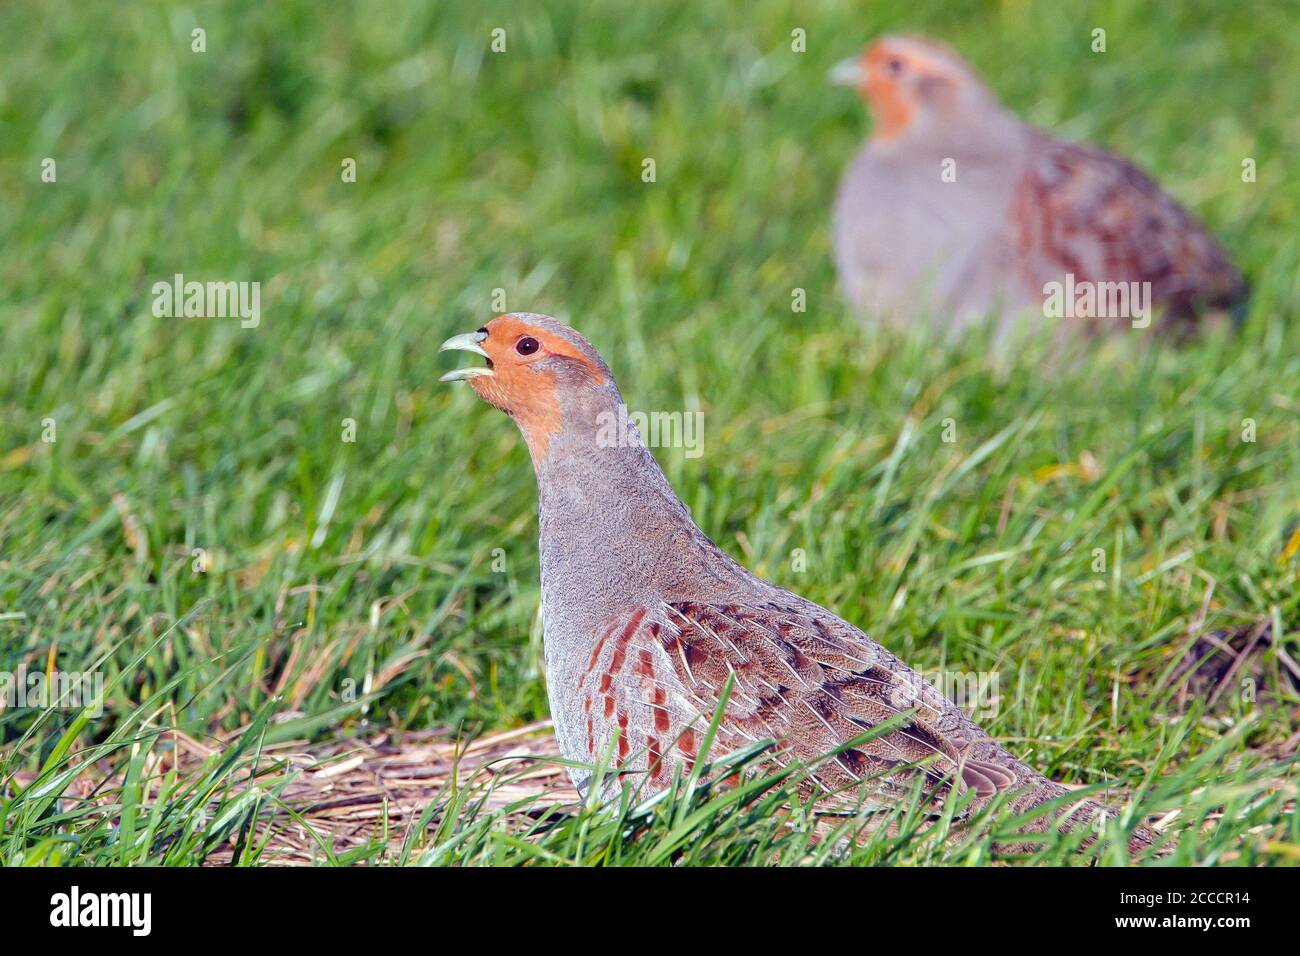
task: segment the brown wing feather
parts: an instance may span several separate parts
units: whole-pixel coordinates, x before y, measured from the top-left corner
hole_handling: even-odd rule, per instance
[[[876,799],[896,800],[911,794],[919,781],[936,808],[956,785],[959,794],[972,793],[974,809],[1002,794],[1009,812],[1018,813],[1069,793],[1005,752],[955,705],[899,660],[844,621],[792,595],[786,600],[759,604],[676,602],[634,612],[629,619],[612,621],[595,647],[583,682],[590,749],[595,753],[606,733],[616,727],[619,765],[656,789],[668,786],[674,772],[693,768],[701,735],[730,678],[733,682],[711,755],[716,757],[758,740],[777,741],[776,760],[814,762],[813,783],[838,796],[830,806],[855,803],[863,782]],[[1093,801],[1082,801],[1056,817],[1067,828],[1083,827],[1108,810]],[[881,723],[900,721],[893,730],[820,760]],[[1042,817],[1023,830],[1041,831],[1053,823]]]
[[[1086,145],[1066,143],[1042,135],[1031,150],[1031,160],[1018,185],[1011,215],[1011,226],[1023,276],[1033,289],[1072,272],[1078,282],[1151,282],[1152,301],[1164,311],[1167,320],[1191,320],[1207,310],[1228,308],[1244,300],[1245,284],[1217,241],[1189,214],[1137,166],[1108,152]]]
[[[676,675],[704,707],[715,704],[729,676],[735,674],[733,690],[722,724],[738,738],[779,740],[785,754],[804,760],[815,760],[889,720],[903,721],[895,730],[863,742],[817,767],[812,776],[826,789],[839,792],[868,777],[883,776],[873,784],[885,793],[905,793],[920,777],[938,800],[953,782],[986,797],[1028,782],[1026,770],[1010,760],[1005,768],[986,766],[988,761],[968,760],[967,749],[977,738],[996,751],[996,746],[957,708],[894,657],[868,642],[838,618],[776,603],[760,607],[687,603],[669,604],[667,618],[673,626],[662,633],[669,659],[680,662]]]

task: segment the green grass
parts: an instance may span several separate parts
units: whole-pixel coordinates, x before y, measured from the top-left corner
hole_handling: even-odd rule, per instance
[[[1292,753],[1300,712],[1275,648],[1266,652],[1255,701],[1234,685],[1214,703],[1170,678],[1196,633],[1274,618],[1280,631],[1300,627],[1300,555],[1286,549],[1300,525],[1300,184],[1297,180],[1300,17],[1288,4],[824,3],[437,3],[52,3],[0,7],[0,669],[102,669],[109,688],[102,717],[13,709],[0,713],[0,859],[7,863],[195,863],[275,810],[287,769],[235,791],[265,741],[388,728],[462,727],[467,735],[544,716],[533,473],[513,425],[462,389],[438,385],[441,338],[483,325],[501,288],[507,308],[549,312],[575,324],[603,351],[633,408],[705,410],[705,455],[661,448],[658,460],[704,530],[749,567],[856,622],[917,669],[996,672],[1003,703],[986,727],[1054,778],[1139,795],[1143,812],[1177,809],[1175,862],[1279,864],[1300,858]],[[838,175],[867,128],[860,103],[823,82],[827,67],[879,32],[906,28],[957,43],[1013,108],[1034,121],[1133,156],[1210,225],[1251,279],[1255,297],[1244,329],[1174,349],[1128,334],[1064,361],[1045,343],[996,361],[978,335],[955,347],[860,328],[837,299],[828,248],[828,208]],[[703,787],[648,808],[597,811],[512,832],[468,792],[448,793],[397,856],[383,841],[330,862],[658,863],[983,862],[991,837],[948,846],[922,834],[872,835],[840,858],[811,832],[790,780],[763,780],[736,792]],[[263,322],[153,317],[150,286],[180,271],[189,279],[260,280]],[[171,726],[196,737],[248,728],[197,774],[172,775],[159,799],[141,798],[142,757]],[[63,796],[88,755],[126,778],[104,807]],[[1035,859],[1084,860],[1060,839]],[[507,28],[507,53],[488,52],[493,27]],[[1094,26],[1107,28],[1108,53],[1089,52]],[[207,53],[190,53],[192,27],[206,28]],[[790,52],[793,28],[808,30],[808,53]],[[57,184],[40,182],[42,158],[57,160]],[[1242,158],[1257,160],[1258,182],[1241,182]],[[340,182],[343,158],[357,160],[357,183]],[[657,183],[640,181],[642,158],[656,159]],[[794,287],[807,290],[808,312],[791,313]],[[258,862],[257,841],[243,839],[240,863]],[[343,419],[356,420],[356,443],[341,441]],[[42,771],[26,790],[2,781]]]

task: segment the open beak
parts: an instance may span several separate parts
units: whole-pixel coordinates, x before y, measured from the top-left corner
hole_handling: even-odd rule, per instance
[[[863,78],[862,66],[860,57],[852,57],[838,62],[830,70],[827,75],[830,82],[835,85],[854,87],[860,86]]]
[[[478,331],[453,336],[441,344],[438,351],[458,350],[476,353],[487,358],[489,354],[478,344],[487,338],[487,332]],[[453,370],[441,376],[440,381],[447,382],[460,381],[478,377],[490,377],[495,374],[491,368],[483,367],[467,367]]]

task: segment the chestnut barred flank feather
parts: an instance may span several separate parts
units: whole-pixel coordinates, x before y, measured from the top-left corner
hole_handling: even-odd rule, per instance
[[[1038,136],[1034,138],[1029,163],[1017,185],[1011,215],[1012,241],[1027,287],[1039,289],[1069,272],[1078,281],[1097,283],[1118,281],[1150,283],[1153,302],[1163,307],[1166,323],[1191,322],[1208,310],[1232,308],[1245,293],[1244,282],[1221,248],[1190,215],[1135,165],[1099,149]]]
[[[611,622],[596,641],[577,685],[586,721],[584,760],[594,762],[612,743],[618,768],[633,785],[651,792],[668,787],[675,772],[690,773],[698,756],[696,745],[726,691],[713,756],[763,740],[773,741],[775,761],[799,760],[810,765],[809,778],[822,792],[820,806],[852,808],[865,796],[869,802],[902,802],[919,790],[937,812],[955,786],[958,800],[969,796],[961,816],[968,819],[992,799],[1002,796],[1007,812],[1020,813],[1068,792],[1023,764],[991,740],[963,711],[891,654],[844,621],[789,595],[757,605],[675,602],[655,609],[637,608],[628,619]],[[1059,821],[1068,828],[1089,826],[1108,811],[1094,801],[1081,801]],[[1148,844],[1151,835],[1139,830],[1135,843]],[[1051,822],[1045,818],[1027,829],[1041,829]]]

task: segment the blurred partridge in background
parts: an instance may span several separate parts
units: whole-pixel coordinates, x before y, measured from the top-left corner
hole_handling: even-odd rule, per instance
[[[757,578],[720,549],[699,529],[629,422],[630,441],[610,442],[611,423],[628,414],[608,366],[585,338],[551,317],[522,313],[498,317],[479,331],[454,337],[442,346],[483,354],[488,365],[451,371],[443,380],[466,380],[484,400],[509,414],[521,428],[536,471],[540,503],[539,527],[545,662],[551,711],[562,755],[589,764],[608,754],[622,774],[606,778],[606,796],[629,782],[643,797],[669,787],[675,774],[690,772],[729,678],[733,680],[711,757],[763,740],[777,740],[776,761],[814,760],[888,722],[884,735],[848,747],[816,767],[811,782],[852,807],[865,780],[877,801],[902,801],[918,783],[936,807],[953,788],[974,798],[967,812],[1001,796],[1015,814],[1060,797],[1055,825],[1088,827],[1109,811],[1097,802],[1068,799],[1068,791],[1017,760],[924,679],[852,625],[816,604]],[[1152,836],[1140,827],[1130,839],[1134,846],[1146,845]],[[1054,824],[1048,813],[1024,828],[1037,831]],[[589,771],[571,771],[580,790],[588,788]]]
[[[855,87],[868,103],[874,122],[871,136],[843,175],[834,207],[833,247],[842,291],[865,318],[905,323],[925,321],[957,330],[990,314],[1005,328],[1013,319],[1044,323],[1045,285],[1051,282],[1080,289],[1079,283],[1149,282],[1155,315],[1166,323],[1188,329],[1200,317],[1240,304],[1246,294],[1242,278],[1215,240],[1147,175],[1126,160],[1091,146],[1064,142],[1024,123],[1005,108],[964,60],[941,42],[911,37],[885,37],[831,71],[833,81]],[[1076,318],[1095,331],[1131,325],[1122,317]]]

